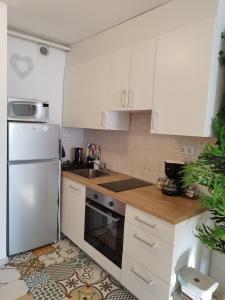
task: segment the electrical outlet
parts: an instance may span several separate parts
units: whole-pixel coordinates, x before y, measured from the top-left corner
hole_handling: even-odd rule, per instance
[[[182,145],[180,148],[180,153],[184,155],[188,155],[193,156],[195,154],[195,150],[194,146],[188,145]]]
[[[195,150],[194,146],[187,146],[186,150],[187,148],[186,154],[189,155],[194,155],[195,154]]]
[[[180,150],[181,154],[185,154],[186,152],[186,146],[184,145],[183,144],[180,148]]]

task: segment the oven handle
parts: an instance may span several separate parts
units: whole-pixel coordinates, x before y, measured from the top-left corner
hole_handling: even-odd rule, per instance
[[[103,215],[110,219],[114,222],[117,222],[121,219],[119,218],[115,218],[111,216],[97,208],[86,202],[86,206],[94,210],[102,215]]]

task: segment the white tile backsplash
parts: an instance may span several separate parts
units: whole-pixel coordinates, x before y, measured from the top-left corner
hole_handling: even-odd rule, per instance
[[[108,167],[113,170],[146,180],[153,182],[157,180],[158,176],[164,175],[164,161],[168,159],[177,160],[181,160],[186,162],[191,161],[196,159],[204,144],[210,142],[211,144],[215,140],[211,138],[184,137],[182,136],[154,135],[150,134],[150,113],[143,113],[141,114],[131,114],[131,127],[129,132],[119,131],[88,130],[84,128],[84,137],[83,141],[85,145],[89,143],[95,143],[100,145],[102,149],[102,161],[107,162]],[[183,145],[189,145],[194,147],[194,155],[182,155],[179,148]]]
[[[66,156],[67,157],[63,158],[63,161],[72,160],[73,160],[72,148],[77,147],[82,147],[84,142],[83,141],[83,129],[73,128],[64,128],[66,127],[62,128],[62,135],[61,133],[62,139],[62,144],[65,150]]]

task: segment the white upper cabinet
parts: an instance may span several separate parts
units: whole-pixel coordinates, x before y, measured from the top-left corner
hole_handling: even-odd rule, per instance
[[[126,110],[128,105],[128,96],[129,82],[130,66],[131,52],[131,48],[129,47],[127,48],[119,49],[111,54],[111,60],[110,83],[110,95],[109,110]]]
[[[83,63],[71,67],[66,69],[65,74],[64,100],[63,115],[63,126],[68,127],[95,128],[102,128],[102,113],[106,105],[105,104],[108,98],[109,89],[109,75],[110,59],[108,55]]]
[[[112,53],[111,58],[110,87],[110,97],[109,110],[127,110],[131,111],[136,110],[150,110],[152,107],[153,87],[154,79],[155,59],[156,53],[156,39],[151,39],[136,44],[131,47],[123,48]]]
[[[131,63],[130,76],[130,82],[129,95],[128,110],[151,110],[152,108],[153,93],[154,75],[155,68],[156,46],[156,39],[151,39],[137,44],[132,47]]]
[[[65,72],[64,97],[63,114],[63,126],[66,127],[91,128],[100,129],[129,130],[129,114],[118,116],[114,114],[108,114],[105,112],[108,105],[109,93],[110,56],[109,54],[89,61],[67,68]]]
[[[183,135],[190,136],[207,136],[206,126],[212,122],[207,116],[209,105],[213,105],[215,98],[209,96],[211,74],[214,30],[215,19],[208,19],[163,35],[158,38],[157,45],[156,65],[153,106],[151,133]]]

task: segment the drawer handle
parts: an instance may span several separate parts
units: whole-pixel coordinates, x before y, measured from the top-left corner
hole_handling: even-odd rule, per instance
[[[138,277],[147,284],[151,286],[152,284],[153,286],[154,281],[148,280],[146,279],[140,274],[139,273],[134,267],[132,270],[131,268],[131,272]]]
[[[157,245],[154,243],[152,243],[152,244],[138,236],[137,234],[134,234],[134,238],[138,240],[139,241],[140,241],[145,244],[152,248],[156,248]]]
[[[151,224],[145,221],[141,220],[139,216],[136,216],[135,219],[136,220],[141,223],[146,225],[147,226],[153,229],[154,229],[158,226],[155,224]]]
[[[75,187],[74,186],[70,184],[69,187],[77,192],[80,192],[80,189]]]

